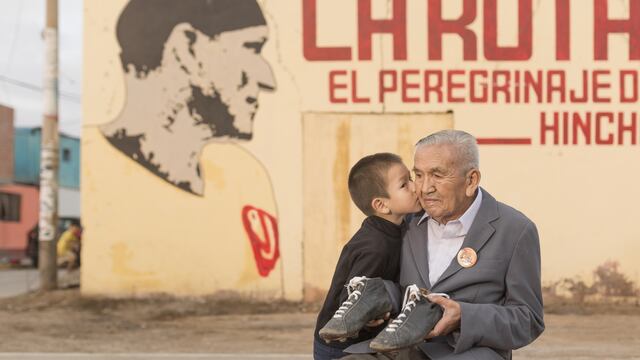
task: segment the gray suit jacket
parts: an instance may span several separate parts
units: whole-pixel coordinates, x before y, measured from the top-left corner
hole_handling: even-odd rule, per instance
[[[520,212],[495,200],[488,192],[482,190],[483,194],[481,206],[464,240],[462,247],[469,247],[475,250],[478,256],[477,263],[472,268],[462,268],[455,258],[435,284],[429,284],[427,233],[427,221],[418,224],[419,216],[411,220],[403,241],[400,277],[399,282],[402,287],[412,284],[427,288],[434,292],[445,292],[461,305],[461,329],[445,337],[422,343],[420,347],[431,359],[511,359],[511,350],[527,345],[537,338],[544,330],[541,288],[540,251],[538,234],[534,223]]]

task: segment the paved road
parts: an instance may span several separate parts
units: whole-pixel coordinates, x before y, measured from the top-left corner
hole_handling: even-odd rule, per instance
[[[35,290],[39,287],[39,274],[37,269],[0,269],[0,298],[10,297],[26,293],[30,291]],[[63,287],[79,283],[79,272],[75,271],[70,274],[68,274],[66,270],[58,270],[58,285]]]
[[[4,270],[0,270],[0,298],[19,295],[38,288],[39,282],[38,269],[6,269]]]
[[[237,359],[258,360],[275,360],[280,359],[303,360],[311,360],[312,356],[308,354],[181,354],[159,353],[148,354],[134,353],[113,354],[113,353],[94,354],[80,353],[33,353],[29,354],[7,353],[0,353],[0,359],[25,360],[74,360],[78,359],[99,360],[122,359],[145,360],[157,359],[166,360],[194,360],[209,359],[216,360],[220,359],[231,360]]]

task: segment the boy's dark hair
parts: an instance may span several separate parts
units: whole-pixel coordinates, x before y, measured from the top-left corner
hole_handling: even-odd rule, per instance
[[[369,216],[374,214],[374,210],[371,205],[372,200],[377,197],[388,197],[387,187],[388,183],[387,174],[390,167],[395,164],[403,164],[402,159],[397,155],[390,153],[378,153],[361,158],[351,169],[348,178],[348,186],[351,197],[356,206],[365,214]]]

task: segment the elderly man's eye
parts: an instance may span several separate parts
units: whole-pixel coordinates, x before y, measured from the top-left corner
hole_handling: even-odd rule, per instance
[[[265,41],[257,41],[255,42],[247,42],[243,43],[243,45],[245,48],[252,49],[256,54],[261,52],[261,50],[264,45]]]

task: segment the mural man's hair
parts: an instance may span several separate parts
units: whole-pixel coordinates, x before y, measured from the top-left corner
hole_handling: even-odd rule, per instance
[[[133,65],[137,75],[146,74],[160,66],[164,45],[175,26],[181,23],[189,23],[196,29],[209,36],[213,37],[223,32],[267,24],[259,6],[255,0],[131,0],[122,11],[117,24],[117,38],[121,48],[121,61],[125,72],[129,72],[129,65]]]
[[[388,185],[388,171],[393,164],[403,164],[402,160],[399,156],[389,153],[378,153],[376,154],[367,156],[361,159],[351,168],[348,179],[348,186],[351,197],[356,206],[367,215],[374,215],[374,210],[371,205],[372,200],[377,197],[388,197],[387,187]]]

